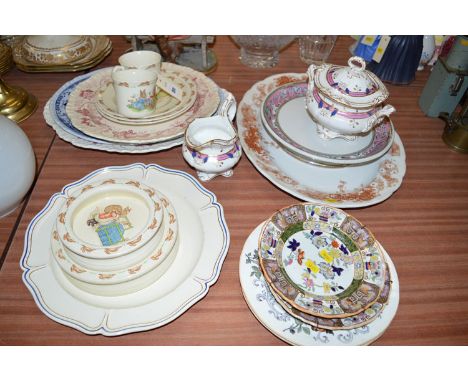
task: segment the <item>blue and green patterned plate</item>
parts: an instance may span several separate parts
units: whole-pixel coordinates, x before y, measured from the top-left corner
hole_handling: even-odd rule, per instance
[[[327,318],[341,318],[356,315],[371,306],[379,297],[385,285],[385,263],[382,253],[373,236],[361,223],[343,211],[329,206],[313,203],[305,203],[289,206],[275,213],[262,230],[259,242],[260,264],[265,277],[273,291],[290,306],[309,315]]]

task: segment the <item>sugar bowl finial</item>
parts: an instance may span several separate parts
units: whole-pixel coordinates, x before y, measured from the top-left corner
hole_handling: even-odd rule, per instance
[[[199,118],[193,121],[186,130],[182,150],[184,158],[189,164],[197,170],[198,177],[203,181],[208,181],[219,175],[229,177],[233,175],[233,168],[240,159],[242,151],[238,135],[231,122],[234,116],[232,111],[234,107],[235,99],[230,93],[220,107],[219,114],[215,116],[206,118]]]

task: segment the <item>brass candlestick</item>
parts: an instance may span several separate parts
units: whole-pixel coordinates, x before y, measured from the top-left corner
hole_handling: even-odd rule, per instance
[[[36,97],[26,92],[23,88],[14,86],[8,86],[0,77],[0,114],[3,115],[16,122],[20,122],[26,119],[35,112],[37,105],[37,101]]]
[[[0,115],[3,115],[16,122],[20,122],[28,118],[32,114],[33,114],[37,107],[37,99],[21,87],[7,85],[0,77]],[[12,65],[12,61],[11,48],[3,43],[0,43],[0,76],[8,71]]]

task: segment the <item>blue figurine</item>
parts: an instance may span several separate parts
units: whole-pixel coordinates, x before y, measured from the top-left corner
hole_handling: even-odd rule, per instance
[[[368,64],[367,68],[374,73],[383,81],[395,84],[410,84],[415,78],[415,74],[417,70],[421,56],[423,47],[423,35],[416,36],[394,35],[391,39],[379,63],[372,61]]]

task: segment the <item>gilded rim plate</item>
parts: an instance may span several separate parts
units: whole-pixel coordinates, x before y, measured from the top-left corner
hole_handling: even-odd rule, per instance
[[[62,85],[48,101],[45,106],[43,114],[46,121],[55,131],[60,138],[78,147],[110,152],[129,153],[142,153],[155,152],[171,148],[183,144],[183,136],[174,139],[156,143],[148,144],[116,143],[107,141],[89,136],[74,127],[66,112],[66,107],[70,93],[75,89],[77,85],[98,71],[78,76]],[[215,114],[219,114],[222,102],[230,93],[223,89],[218,88],[218,93],[221,101]],[[99,69],[103,71],[108,69]]]
[[[229,234],[222,207],[216,200],[216,196],[205,188],[193,177],[183,172],[164,168],[154,164],[146,165],[138,163],[129,166],[109,167],[97,170],[78,181],[65,186],[61,192],[53,195],[41,212],[32,219],[26,231],[24,251],[20,262],[23,273],[23,280],[41,311],[54,321],[73,328],[87,334],[102,334],[108,336],[113,336],[153,329],[169,323],[178,317],[206,295],[210,286],[214,284],[218,278],[229,246]],[[50,250],[50,237],[59,211],[69,193],[89,182],[103,181],[108,177],[141,181],[163,193],[171,202],[179,218],[179,244],[178,251],[173,262],[168,269],[156,282],[142,290],[123,296],[99,296],[81,291],[68,280],[56,263]]]
[[[387,120],[374,129],[368,135],[358,136],[356,140],[351,142],[341,139],[325,140],[319,137],[315,123],[307,111],[305,99],[308,87],[306,82],[286,84],[275,89],[266,96],[261,109],[264,127],[277,141],[287,149],[298,155],[313,161],[334,165],[348,165],[369,162],[382,156],[389,150],[393,142],[393,127],[391,121]]]
[[[260,262],[265,278],[276,293],[291,306],[310,315],[327,318],[342,318],[356,315],[371,306],[379,297],[385,285],[385,264],[381,250],[371,232],[358,221],[343,211],[329,206],[312,203],[304,203],[286,207],[272,215],[262,230],[259,243]]]
[[[282,147],[273,140],[264,127],[261,118],[261,106],[267,95],[273,90],[285,84],[296,82],[304,82],[308,76],[304,74],[287,73],[275,75],[257,83],[245,94],[239,105],[237,116],[237,125],[242,146],[246,155],[259,172],[282,190],[300,199],[313,202],[323,202],[342,208],[354,208],[372,205],[379,203],[390,197],[400,186],[406,171],[405,151],[402,143],[396,131],[393,145],[385,155],[373,162],[359,166],[352,166],[330,169],[312,165],[294,157]]]
[[[391,284],[391,290],[387,305],[374,320],[366,325],[357,328],[347,329],[342,328],[332,331],[320,330],[291,315],[280,305],[272,294],[262,273],[258,261],[258,243],[261,230],[265,223],[262,223],[251,233],[245,243],[240,257],[239,270],[240,281],[244,297],[251,311],[261,324],[273,334],[289,344],[296,345],[321,346],[352,345],[367,345],[378,339],[390,325],[397,311],[399,300],[399,281],[394,265],[387,253],[382,249],[390,272]]]
[[[197,90],[197,98],[194,104],[182,115],[169,121],[141,126],[131,126],[107,120],[96,110],[96,101],[99,90],[107,80],[112,68],[100,71],[81,83],[70,93],[66,107],[66,113],[75,127],[88,135],[112,142],[141,144],[142,143],[154,143],[181,137],[190,122],[197,118],[210,116],[218,107],[220,99],[218,93],[218,87],[214,82],[203,74],[191,69],[168,63],[163,63],[162,71],[179,76],[188,75],[195,82]]]
[[[98,93],[96,107],[103,116],[111,121],[118,123],[132,125],[144,125],[156,123],[161,123],[176,118],[188,110],[193,104],[197,97],[197,91],[195,83],[188,75],[178,77],[173,74],[169,73],[166,77],[179,87],[182,93],[182,100],[180,101],[161,90],[157,95],[156,108],[154,114],[141,118],[128,118],[118,113],[115,101],[115,94],[111,79],[109,76],[108,81]]]

